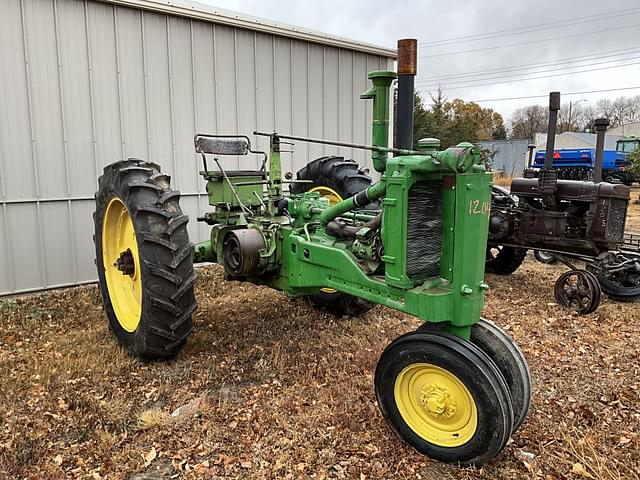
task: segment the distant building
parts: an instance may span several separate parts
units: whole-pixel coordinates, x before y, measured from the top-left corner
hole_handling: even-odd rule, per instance
[[[640,122],[633,122],[614,127],[608,130],[608,133],[615,135],[628,136],[635,136],[640,137]]]
[[[555,149],[574,148],[595,148],[596,140],[596,134],[575,132],[564,132],[555,136]],[[615,150],[616,146],[616,141],[621,138],[621,134],[613,134],[610,129],[605,137],[605,149]],[[547,133],[537,133],[534,142],[537,150],[546,150]]]
[[[483,150],[487,150],[493,154],[492,167],[495,172],[499,172],[507,176],[521,176],[528,163],[528,146],[531,142],[525,138],[516,140],[482,141],[478,143]],[[596,134],[575,132],[564,132],[555,136],[555,149],[572,149],[595,148],[596,140]],[[620,133],[605,135],[605,150],[616,150],[616,141],[623,137]],[[534,153],[539,150],[543,151],[546,149],[547,133],[537,133],[533,142],[536,146]],[[637,130],[628,129],[629,132],[634,131],[638,133],[627,133],[626,135],[640,135],[640,121],[636,124],[627,124],[627,127],[637,125]],[[611,133],[614,129],[618,133],[618,127],[607,132]]]
[[[478,142],[481,149],[486,150],[493,154],[492,165],[493,170],[507,176],[520,176],[527,165],[529,140],[525,139],[520,139],[516,140],[502,140],[484,141]]]

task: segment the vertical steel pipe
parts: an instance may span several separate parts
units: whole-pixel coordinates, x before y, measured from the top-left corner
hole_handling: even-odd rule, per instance
[[[398,90],[395,147],[401,149],[413,149],[413,125],[414,95],[414,81],[417,69],[417,39],[400,39],[397,44],[398,56]]]
[[[557,118],[560,107],[560,92],[551,92],[549,96],[549,120],[547,136],[547,140],[544,166],[545,170],[551,170],[553,166],[553,160],[555,139],[557,123]]]
[[[594,125],[596,132],[596,154],[593,177],[593,181],[597,183],[602,181],[602,171],[604,148],[605,136],[608,125],[609,126],[610,122],[608,118],[599,118],[594,120]]]

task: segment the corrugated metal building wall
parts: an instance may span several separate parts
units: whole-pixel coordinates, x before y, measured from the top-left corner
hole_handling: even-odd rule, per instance
[[[480,141],[478,143],[482,149],[486,149],[495,154],[493,158],[492,167],[494,171],[503,173],[508,176],[521,176],[527,165],[528,159],[528,146],[532,141],[523,138],[522,140],[508,140]]]
[[[181,202],[190,219],[192,242],[206,238],[208,230],[194,219],[208,207],[192,141],[195,132],[250,134],[254,129],[358,142],[370,142],[370,105],[357,97],[367,88],[367,71],[392,68],[394,51],[241,17],[223,16],[212,10],[194,10],[192,4],[143,0],[4,0],[0,17],[0,287],[0,295],[93,281],[96,277],[92,239],[93,196],[103,165],[130,156],[159,162],[183,195]],[[293,155],[283,156],[283,169],[294,171],[321,154],[336,152],[336,148],[298,144]],[[255,166],[257,159],[245,158],[223,160],[229,168]],[[342,149],[342,153],[368,163],[365,152]],[[254,145],[267,149],[265,139],[255,139]]]

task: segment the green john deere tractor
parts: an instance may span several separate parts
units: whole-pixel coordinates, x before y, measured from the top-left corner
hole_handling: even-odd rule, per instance
[[[254,151],[247,136],[195,135],[195,149],[201,155],[211,210],[198,219],[211,226],[210,239],[192,246],[187,235],[187,218],[181,211],[178,195],[158,165],[133,158],[106,166],[96,195],[95,238],[99,279],[109,324],[118,341],[134,356],[145,359],[172,357],[183,347],[192,328],[192,315],[196,308],[194,262],[213,262],[223,265],[227,279],[271,286],[291,297],[307,297],[316,305],[339,314],[361,315],[378,303],[423,319],[423,326],[392,341],[381,354],[375,373],[375,390],[381,413],[398,436],[420,452],[435,459],[467,465],[481,465],[494,457],[524,420],[530,404],[531,382],[526,360],[514,342],[502,329],[480,316],[485,297],[484,268],[491,194],[491,176],[480,163],[479,149],[466,142],[439,152],[436,143],[427,141],[417,149],[388,147],[390,87],[397,75],[390,71],[370,72],[371,88],[360,96],[373,101],[372,146],[263,133],[270,141],[269,153]],[[335,155],[314,160],[298,172],[296,180],[281,178],[281,145],[288,139],[368,149],[380,178],[376,183],[354,162]],[[262,155],[262,168],[255,171],[225,171],[220,155]],[[401,81],[399,95],[413,97],[413,88],[405,91]]]

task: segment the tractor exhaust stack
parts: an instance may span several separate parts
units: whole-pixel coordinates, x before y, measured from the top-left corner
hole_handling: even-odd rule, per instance
[[[596,155],[593,176],[593,180],[596,184],[602,181],[602,171],[604,148],[605,136],[608,125],[609,126],[610,122],[608,118],[599,118],[594,120],[594,125],[596,132]]]
[[[413,125],[414,95],[414,81],[417,69],[417,39],[402,39],[397,42],[398,60],[398,88],[397,111],[397,121],[396,126],[395,147],[401,149],[413,149]]]
[[[545,205],[551,205],[555,203],[554,196],[557,186],[558,172],[553,167],[553,161],[558,112],[560,108],[560,92],[551,92],[549,96],[549,119],[547,135],[547,140],[544,167],[539,173],[538,180],[538,187],[543,196]]]
[[[560,108],[560,92],[551,92],[549,96],[549,119],[546,148],[545,157],[544,169],[548,171],[552,170],[553,166],[553,160],[558,112]]]

